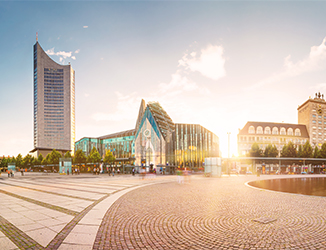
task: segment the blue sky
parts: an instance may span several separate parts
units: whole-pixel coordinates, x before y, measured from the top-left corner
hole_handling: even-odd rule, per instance
[[[37,31],[40,44],[53,60],[62,64],[70,63],[76,72],[76,139],[89,136],[94,137],[134,128],[141,99],[148,101],[158,101],[176,123],[199,123],[219,136],[223,156],[227,156],[227,132],[231,132],[231,153],[237,154],[236,135],[247,121],[259,121],[297,123],[297,107],[318,91],[326,94],[326,2],[293,1],[287,2],[233,1],[229,2],[219,1],[198,2],[194,1],[171,1],[167,2],[139,1],[108,2],[60,1],[0,1],[0,155],[26,155],[33,147],[33,46]]]

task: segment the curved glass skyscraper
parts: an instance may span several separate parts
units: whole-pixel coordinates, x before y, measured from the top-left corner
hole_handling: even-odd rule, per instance
[[[31,152],[38,156],[41,152],[43,156],[55,149],[64,153],[68,151],[74,152],[75,136],[75,72],[70,65],[60,65],[53,61],[44,51],[37,41],[34,46],[34,148]]]

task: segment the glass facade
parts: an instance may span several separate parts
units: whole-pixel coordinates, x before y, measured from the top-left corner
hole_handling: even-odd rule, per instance
[[[83,138],[81,139],[75,143],[75,151],[79,150],[80,149],[84,152],[86,156],[88,156],[94,146],[100,153],[101,147],[102,149],[100,141],[98,138]]]
[[[110,150],[118,161],[129,160],[131,164],[134,160],[135,166],[151,166],[156,169],[162,167],[166,169],[169,166],[168,172],[172,173],[174,167],[187,167],[195,170],[202,167],[206,157],[219,157],[219,138],[213,133],[198,124],[174,124],[172,120],[158,102],[152,102],[145,105],[143,99],[141,106],[135,129],[96,138],[84,138],[75,143],[75,150],[82,149],[87,156],[94,146],[97,148],[100,154],[104,157],[106,150]]]
[[[115,158],[130,158],[134,157],[135,152],[134,147],[134,136],[123,136],[125,137],[120,137],[105,139],[101,140],[102,148],[102,155],[104,156],[107,150],[110,150]]]
[[[64,138],[64,85],[63,80],[64,74],[63,69],[44,68],[44,136],[47,140],[46,147],[51,147],[59,149]]]
[[[185,167],[193,169],[202,167],[206,157],[220,157],[219,148],[219,138],[213,133],[201,126],[197,124],[175,124],[174,143],[174,153],[175,165],[179,167]]]
[[[40,46],[37,41],[33,47],[34,54],[33,60],[34,64],[33,71],[34,108],[33,112],[34,118],[34,149],[30,153],[35,153],[36,158],[41,153],[45,156],[47,152],[55,149],[63,153],[70,151],[74,154],[75,138],[75,72],[70,65],[62,65],[58,64],[49,57]]]

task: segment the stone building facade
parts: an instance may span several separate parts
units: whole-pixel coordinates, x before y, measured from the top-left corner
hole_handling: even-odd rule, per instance
[[[317,146],[320,148],[323,143],[326,142],[326,102],[323,94],[317,93],[313,99],[311,97],[301,105],[298,108],[298,123],[306,125],[308,132],[310,136],[310,143],[313,147]]]
[[[266,146],[269,144],[275,145],[280,153],[284,145],[286,145],[291,140],[296,147],[304,144],[309,138],[308,130],[305,125],[299,124],[276,123],[268,122],[253,122],[249,121],[242,129],[239,129],[238,138],[238,152],[239,156],[246,156],[249,152],[253,144],[257,143],[262,150],[265,150]]]

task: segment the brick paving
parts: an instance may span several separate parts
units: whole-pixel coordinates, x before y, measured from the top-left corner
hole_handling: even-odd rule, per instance
[[[267,191],[253,188],[244,185],[246,181],[258,179],[254,176],[232,176],[220,178],[196,178],[182,185],[175,183],[166,183],[145,187],[128,193],[116,201],[107,212],[97,234],[93,249],[326,249],[326,198]],[[279,178],[277,175],[270,178]]]
[[[189,182],[178,184],[175,176],[160,176],[160,178],[143,180],[137,177],[125,176],[116,177],[83,175],[79,177],[49,175],[45,177],[0,178],[0,250],[27,249],[79,249],[239,249],[326,249],[326,197],[308,196],[262,190],[244,185],[247,181],[272,178],[292,178],[301,176],[224,176],[220,178],[205,178],[197,175]]]

